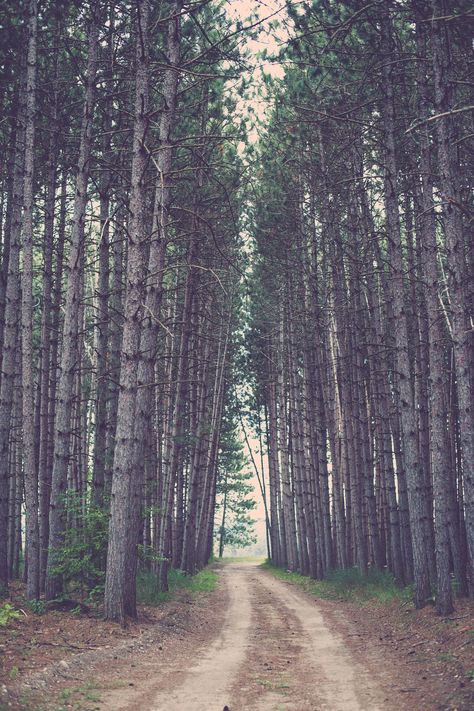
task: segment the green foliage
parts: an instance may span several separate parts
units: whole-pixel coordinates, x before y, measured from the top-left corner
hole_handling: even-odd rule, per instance
[[[254,533],[255,520],[249,515],[245,513],[245,506],[249,504],[254,504],[254,502],[242,502],[235,510],[235,514],[225,526],[219,526],[215,535],[219,537],[223,536],[224,547],[241,548],[245,548],[255,543],[257,539]]]
[[[140,544],[138,546],[138,556],[140,561],[143,562],[151,561],[158,562],[164,559],[159,556],[156,552],[153,546]]]
[[[262,566],[269,570],[277,577],[300,587],[309,594],[317,598],[335,600],[351,601],[363,604],[370,602],[383,605],[395,601],[405,604],[409,604],[412,597],[411,585],[400,589],[395,583],[393,577],[390,573],[371,568],[366,577],[358,568],[340,569],[329,571],[325,579],[320,581],[276,567],[268,561]]]
[[[105,575],[103,563],[107,546],[108,516],[107,510],[91,504],[86,508],[80,496],[76,495],[68,495],[66,505],[66,514],[69,523],[64,534],[63,545],[54,551],[54,574],[63,576],[65,588],[78,586],[89,589],[94,585],[94,590],[103,583]]]
[[[35,599],[37,600],[28,600],[26,603],[27,607],[35,614],[40,615],[44,614],[45,610],[46,610],[44,601],[39,599]]]
[[[0,608],[0,627],[5,627],[13,620],[20,619],[21,615],[20,611],[16,609],[12,604],[7,602],[3,604]]]
[[[102,599],[103,597],[105,586],[104,584],[99,584],[90,589],[87,596],[87,601],[91,603],[95,603],[98,599]]]
[[[168,576],[169,592],[162,592],[157,590],[156,581],[156,577],[151,571],[145,570],[139,571],[137,578],[137,597],[139,602],[151,605],[158,605],[173,598],[174,594],[178,591],[184,589],[196,594],[206,592],[212,592],[215,588],[217,581],[217,573],[209,568],[205,568],[194,575],[186,575],[182,570],[176,569],[171,569]]]
[[[243,444],[239,439],[233,403],[228,401],[221,434],[218,468],[215,538],[219,540],[219,555],[222,556],[225,547],[230,546],[240,548],[244,548],[256,542],[254,531],[255,522],[250,513],[256,506],[256,502],[251,498],[254,488],[250,482],[253,474],[245,470],[247,461],[243,451]]]

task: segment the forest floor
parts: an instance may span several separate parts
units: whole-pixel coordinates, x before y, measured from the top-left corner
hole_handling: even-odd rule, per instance
[[[184,589],[158,607],[141,606],[139,620],[125,629],[84,614],[49,612],[40,616],[28,612],[0,632],[1,676],[0,711],[33,711],[221,711],[226,704],[231,711],[301,711],[452,710],[465,711],[474,708],[474,608],[471,602],[459,602],[455,614],[442,621],[431,607],[420,612],[399,601],[382,604],[376,601],[354,602],[315,599],[299,587],[278,578],[255,564],[243,561],[215,566],[220,576],[214,592],[196,594]]]

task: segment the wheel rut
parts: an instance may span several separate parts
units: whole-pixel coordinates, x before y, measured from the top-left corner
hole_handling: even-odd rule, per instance
[[[386,698],[370,675],[348,652],[342,639],[328,627],[316,603],[301,593],[259,569],[251,578],[252,619],[251,632],[246,660],[233,686],[231,711],[243,711],[248,708],[260,711],[376,711],[389,708]]]
[[[152,648],[141,665],[140,685],[131,690],[124,689],[104,696],[99,708],[103,711],[221,711],[226,707],[231,711],[374,711],[409,710],[404,700],[387,694],[381,664],[375,666],[361,655],[354,657],[341,635],[327,622],[319,604],[297,589],[275,578],[271,574],[252,564],[234,563],[222,567],[219,599],[221,611],[215,616],[215,628],[205,642],[186,638],[177,641],[169,657],[154,655]]]
[[[314,671],[313,665],[305,653],[308,645],[303,625],[300,619],[259,572],[252,576],[251,583],[252,621],[247,657],[232,688],[230,710],[235,711],[250,709],[265,711],[269,709],[289,709],[300,710],[314,708],[314,700],[318,696],[314,689],[307,686],[307,679]]]

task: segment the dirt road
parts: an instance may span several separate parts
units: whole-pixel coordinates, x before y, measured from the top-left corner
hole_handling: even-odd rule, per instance
[[[139,683],[128,689],[121,688],[102,697],[101,709],[109,711],[222,711],[226,705],[232,711],[366,711],[391,708],[394,700],[401,709],[400,700],[388,697],[369,663],[353,657],[338,634],[329,628],[317,603],[295,589],[253,564],[235,563],[224,567],[221,572],[221,594],[226,600],[213,638],[197,649],[189,648],[179,657],[160,654],[156,659],[148,657],[145,670]]]
[[[459,601],[456,616],[440,619],[431,607],[419,611],[398,602],[379,604],[315,600],[298,587],[278,579],[261,567],[240,561],[218,566],[218,585],[214,591],[197,594],[186,588],[175,591],[173,598],[157,606],[141,604],[139,618],[123,630],[115,624],[86,615],[53,612],[19,618],[7,639],[0,634],[0,708],[12,711],[70,709],[76,711],[222,711],[226,707],[233,711],[373,711],[380,708],[386,711],[471,711],[474,707],[473,675],[474,659],[472,603]]]

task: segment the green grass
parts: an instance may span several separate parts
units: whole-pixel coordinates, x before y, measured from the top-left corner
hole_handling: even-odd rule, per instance
[[[411,601],[412,592],[411,587],[399,588],[395,583],[392,576],[387,572],[371,569],[365,577],[358,568],[340,569],[329,571],[325,579],[320,581],[275,566],[267,561],[261,566],[271,571],[278,578],[299,586],[306,592],[321,599],[351,601],[362,604],[373,602],[384,605],[396,601],[407,604]]]
[[[187,590],[193,593],[212,592],[215,588],[218,576],[216,572],[208,568],[206,568],[193,575],[188,575],[180,570],[172,569],[169,573],[169,592],[161,592],[156,589],[156,578],[154,574],[146,570],[139,571],[137,578],[137,597],[139,602],[151,605],[158,605],[168,600],[172,599],[175,593],[180,590]]]
[[[214,562],[219,563],[221,562],[226,563],[236,563],[249,562],[254,563],[258,561],[264,563],[265,561],[265,556],[224,556],[221,558],[214,558]]]
[[[259,685],[267,689],[272,691],[285,690],[290,688],[290,684],[283,680],[272,681],[264,679],[257,679],[256,682]]]

